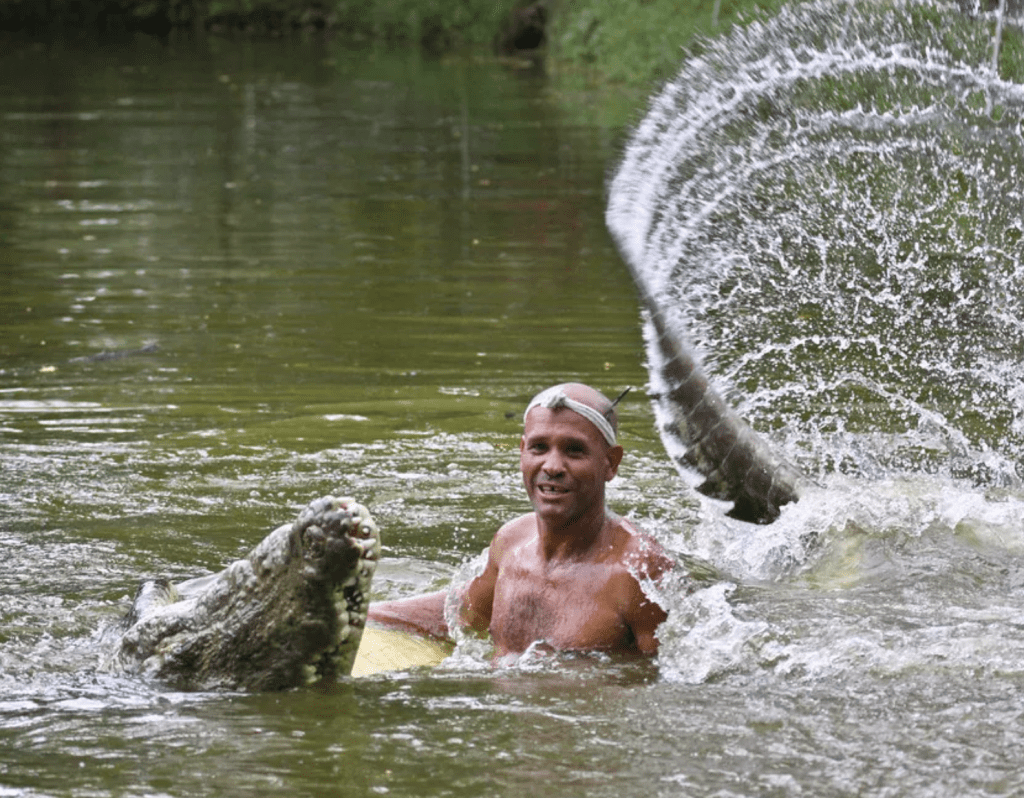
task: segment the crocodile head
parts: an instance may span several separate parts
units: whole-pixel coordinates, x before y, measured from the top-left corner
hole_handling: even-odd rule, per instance
[[[110,666],[124,671],[151,676],[185,689],[225,688],[252,690],[280,690],[350,674],[365,624],[370,583],[380,552],[378,528],[366,508],[349,499],[328,496],[312,502],[295,520],[272,531],[249,555],[216,574],[173,585],[166,580],[142,583],[113,651]]]

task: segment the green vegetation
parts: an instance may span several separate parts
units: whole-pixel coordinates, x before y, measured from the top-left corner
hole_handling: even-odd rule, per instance
[[[341,0],[334,4],[338,22],[346,30],[367,38],[392,41],[416,41],[432,47],[448,48],[463,43],[479,43],[492,41],[511,13],[514,5],[513,0],[374,0]]]
[[[276,33],[296,29],[327,29],[358,38],[419,43],[434,48],[448,48],[465,44],[491,41],[516,6],[515,0],[46,0],[0,0],[0,28],[38,30],[56,25],[97,25],[102,27],[119,26],[163,34],[182,27],[219,30],[241,30],[258,33]]]
[[[556,91],[570,96],[577,88],[592,91],[596,83],[610,95],[611,105],[633,106],[655,86],[673,75],[685,52],[700,53],[703,39],[723,33],[735,25],[777,12],[785,0],[45,0],[0,0],[0,29],[45,31],[57,25],[117,27],[163,33],[182,28],[274,34],[297,30],[327,30],[338,36],[364,41],[419,44],[437,52],[472,45],[492,46],[512,29],[513,15],[525,8],[539,9],[546,22],[542,53],[549,71],[560,77]],[[999,67],[1001,74],[1015,76],[1024,71],[1024,48],[1019,32],[1003,30]],[[922,24],[943,24],[944,11],[925,7],[912,10]],[[951,50],[968,43],[956,41],[963,31],[950,26]]]
[[[511,0],[45,0],[0,0],[0,29],[43,31],[58,25],[75,26],[123,27],[164,34],[176,28],[249,31],[255,33],[277,33],[297,29],[326,29],[355,38],[389,42],[414,42],[438,49],[493,42],[508,28],[514,10],[528,6],[539,7],[548,19],[547,56],[565,68],[594,70],[607,80],[634,85],[669,76],[677,64],[683,47],[692,44],[696,36],[720,33],[740,18],[780,7],[782,0]]]
[[[591,65],[606,80],[629,85],[646,85],[669,78],[676,72],[685,50],[697,50],[701,38],[721,33],[737,22],[748,21],[762,14],[777,11],[783,4],[783,0],[561,0],[554,9],[550,38],[551,56],[561,65]]]

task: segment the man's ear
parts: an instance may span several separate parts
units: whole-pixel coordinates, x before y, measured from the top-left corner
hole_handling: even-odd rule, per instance
[[[525,447],[525,435],[523,435],[520,439],[519,446],[519,450],[522,455],[522,453]]]
[[[608,448],[606,455],[608,464],[608,469],[605,481],[609,481],[615,477],[619,466],[623,457],[624,453],[623,447],[619,445],[615,445]]]

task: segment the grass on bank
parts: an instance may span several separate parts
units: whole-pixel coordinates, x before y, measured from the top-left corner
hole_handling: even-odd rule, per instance
[[[174,29],[237,30],[259,34],[277,34],[297,29],[323,29],[360,39],[421,44],[438,50],[492,40],[516,6],[516,0],[44,0],[0,0],[0,28],[36,32],[59,26],[137,29],[163,35]]]
[[[297,29],[324,29],[363,40],[422,44],[436,50],[494,42],[508,27],[514,11],[528,6],[541,7],[547,18],[547,59],[566,67],[580,67],[594,71],[605,80],[632,85],[648,84],[671,75],[685,48],[698,36],[721,33],[739,19],[778,9],[783,0],[44,0],[0,0],[0,28],[42,31],[53,26],[121,26],[159,33],[181,28],[246,31],[265,34]]]
[[[783,0],[619,0],[559,0],[554,4],[549,43],[550,56],[557,68],[589,67],[603,80],[630,86],[650,88],[675,74],[686,50],[696,47],[701,38],[721,34],[738,22],[749,21],[766,13],[774,13],[784,4]]]

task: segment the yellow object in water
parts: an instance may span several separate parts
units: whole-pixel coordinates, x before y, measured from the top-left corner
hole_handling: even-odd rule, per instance
[[[356,677],[391,671],[405,670],[416,667],[432,667],[437,665],[454,651],[454,645],[432,639],[404,632],[386,629],[368,627],[364,630],[351,675]]]

